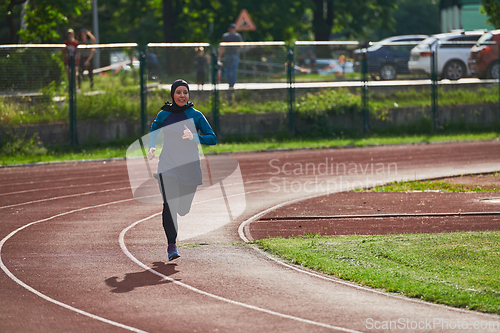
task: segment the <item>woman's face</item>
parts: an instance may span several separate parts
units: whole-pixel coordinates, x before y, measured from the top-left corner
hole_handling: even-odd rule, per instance
[[[174,93],[174,102],[179,106],[184,106],[189,100],[189,92],[186,86],[180,86],[178,87],[177,87]]]

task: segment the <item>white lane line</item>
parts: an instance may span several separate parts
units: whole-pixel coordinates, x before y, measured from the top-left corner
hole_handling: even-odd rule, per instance
[[[75,189],[80,187],[95,186],[107,185],[121,183],[125,182],[129,182],[128,180],[124,180],[122,181],[107,182],[99,183],[81,184],[74,186],[70,185],[53,187],[41,188],[36,188],[28,190],[16,191],[17,192],[0,193],[0,196],[11,195],[26,193],[33,192],[50,190],[61,189]]]
[[[130,190],[130,187],[123,187],[125,188],[112,189],[108,190],[94,191],[82,193],[68,195],[43,199],[26,202],[15,204],[5,206],[1,206],[0,209],[2,209],[20,206],[30,204],[49,201],[66,198],[79,196],[88,195],[99,193],[102,193],[115,191],[126,190]]]
[[[36,184],[45,183],[50,182],[48,183],[60,182],[64,181],[64,182],[83,179],[88,180],[89,176],[84,176],[86,177],[70,177],[66,178],[50,179],[46,180],[34,181],[15,183],[4,183],[0,184],[0,187],[7,186],[16,186],[25,185]],[[123,175],[126,173],[111,173],[113,174],[109,174],[91,175],[90,177],[95,178],[106,178]]]
[[[302,197],[290,200],[284,202],[276,205],[258,213],[246,220],[241,223],[238,228],[238,233],[241,239],[246,243],[252,241],[246,237],[244,229],[250,224],[262,216],[266,214],[283,206],[289,205],[293,203],[314,198],[317,197],[332,194],[335,192],[325,192],[323,193],[318,193],[310,196]],[[351,189],[345,189],[348,191]]]
[[[7,240],[20,231],[36,224],[74,213],[90,209],[98,208],[106,206],[135,200],[137,198],[130,198],[128,199],[120,200],[103,204],[85,207],[62,213],[43,219],[29,223],[15,230],[0,241],[0,267],[6,274],[10,278],[15,282],[29,291],[45,300],[70,310],[97,320],[135,332],[146,333],[147,332],[103,318],[71,306],[51,298],[38,291],[17,278],[4,264],[2,258],[2,249]],[[232,195],[230,197],[244,194],[260,192],[265,190],[258,190],[245,193]],[[207,202],[220,199],[221,198],[217,198],[204,201]],[[161,212],[147,218],[148,219],[161,214]],[[55,198],[44,200],[47,201]],[[102,193],[106,191],[98,191]],[[62,196],[57,198],[63,198]]]
[[[119,203],[130,201],[135,199],[126,199],[82,208],[62,213],[40,220],[27,224],[15,230],[0,241],[0,267],[6,274],[10,278],[19,285],[45,300],[67,309],[96,320],[134,332],[141,333],[148,333],[142,330],[119,323],[90,313],[61,302],[47,296],[28,285],[16,277],[3,263],[1,254],[2,248],[6,242],[10,238],[20,231],[33,225],[73,213]]]
[[[227,303],[244,307],[253,310],[276,316],[283,318],[292,320],[325,328],[354,333],[360,333],[360,331],[350,329],[331,325],[285,314],[259,307],[222,297],[199,289],[171,278],[161,273],[156,271],[140,261],[129,252],[125,244],[124,238],[127,231],[131,229],[140,223],[162,214],[160,213],[156,213],[151,216],[135,222],[120,232],[119,241],[122,250],[131,260],[144,269],[162,278],[179,286],[208,297]]]
[[[415,303],[422,305],[428,305],[464,313],[471,314],[471,313],[491,318],[498,318],[494,315],[457,308],[440,304],[432,303],[397,295],[392,294],[359,285],[346,281],[335,278],[322,275],[287,263],[273,256],[254,245],[249,245],[255,250],[271,260],[281,265],[299,272],[318,278],[340,284],[357,289],[394,298],[405,301]],[[238,228],[238,233],[241,239],[246,243],[253,241],[247,238],[245,234],[245,228],[251,223],[255,221],[264,215],[274,210],[286,205],[320,196],[322,196],[335,193],[336,192],[331,192],[327,193],[317,194],[311,196],[294,199],[285,202],[274,206],[256,214],[240,224]]]

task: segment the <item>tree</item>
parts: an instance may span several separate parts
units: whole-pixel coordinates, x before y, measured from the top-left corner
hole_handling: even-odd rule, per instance
[[[362,38],[367,36],[370,30],[375,27],[379,27],[383,29],[391,29],[395,21],[391,14],[396,7],[396,0],[352,0],[348,1],[336,0],[311,0],[309,6],[313,11],[313,29],[315,40],[329,40],[332,32],[342,32],[350,38]]]
[[[440,32],[440,22],[439,7],[435,0],[398,0],[398,7],[393,14],[396,20],[395,31],[398,35],[415,34],[421,34],[432,35]]]
[[[11,44],[16,42],[17,36],[15,24],[14,11],[15,7],[18,6],[22,5],[28,0],[11,0],[8,5],[6,10],[7,12],[7,18],[10,30],[9,39],[9,43],[12,43]]]
[[[137,42],[141,44],[152,42],[203,42],[218,43],[223,33],[227,31],[228,25],[235,22],[242,9],[246,9],[258,29],[243,33],[245,41],[279,40],[290,41],[300,39],[308,39],[314,35],[316,40],[328,40],[332,32],[340,32],[348,38],[364,38],[375,28],[389,29],[396,21],[390,16],[397,0],[305,0],[255,0],[249,1],[223,0],[99,0],[99,11],[100,43],[123,42]],[[66,29],[70,27],[76,30],[91,27],[92,19],[90,8],[91,0],[7,0],[8,4],[0,3],[0,9],[7,13],[7,5],[13,6],[14,25],[19,25],[18,19],[22,3],[29,1],[26,17],[28,28],[20,34],[27,40],[40,39],[46,41],[57,42]],[[10,29],[18,34],[20,29]],[[6,29],[4,24],[0,29]]]
[[[391,14],[395,20],[395,24],[392,29],[383,29],[379,27],[374,28],[368,36],[370,40],[374,41],[391,36],[398,35],[421,34],[430,35],[435,34],[440,32],[440,24],[439,5],[436,0],[397,0],[397,7]]]
[[[487,23],[493,25],[496,29],[500,28],[500,1],[498,0],[482,0],[482,10],[488,17]]]
[[[80,15],[82,8],[90,8],[90,3],[86,0],[10,0],[6,8],[10,30],[9,43],[17,43],[17,36],[20,36],[24,41],[29,42],[37,40],[41,40],[45,41],[60,38],[56,28],[59,24],[68,22],[67,14],[74,13]],[[15,8],[25,4],[24,18],[26,25],[26,29],[16,28],[13,15]]]
[[[226,32],[230,23],[234,23],[242,9],[246,9],[256,26],[258,30],[243,33],[246,40],[292,40],[305,33],[310,29],[309,22],[304,22],[307,1],[273,0],[275,1],[257,0],[243,3],[235,0],[192,0],[188,1],[174,0],[162,0],[164,11],[163,21],[166,40],[173,42],[193,42],[198,41],[215,43],[219,42],[222,34]]]

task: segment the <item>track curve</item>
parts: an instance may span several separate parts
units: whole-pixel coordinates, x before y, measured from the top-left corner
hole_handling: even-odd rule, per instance
[[[498,320],[498,316],[488,316],[468,311],[461,312],[458,318],[456,310],[372,292],[302,273],[280,264],[241,242],[238,229],[243,222],[264,211],[282,203],[335,191],[397,180],[419,179],[498,170],[500,165],[500,141],[314,150],[232,155],[239,161],[247,195],[247,210],[233,222],[207,234],[183,241],[180,249],[182,257],[175,263],[166,262],[164,237],[158,217],[160,206],[136,203],[123,183],[127,178],[125,163],[121,161],[65,164],[0,170],[1,258],[3,272],[10,271],[20,281],[50,298],[78,309],[124,326],[114,326],[49,302],[19,285],[7,274],[0,274],[1,296],[0,329],[5,332],[126,331],[125,326],[148,332],[165,331],[259,331],[367,331],[367,320],[390,320],[396,318],[415,320],[436,317],[472,321]],[[318,172],[327,162],[347,165],[348,172]],[[124,255],[124,245],[138,262]],[[396,165],[397,172],[386,172],[389,164]],[[198,294],[184,285],[204,292]],[[230,302],[212,297],[208,294],[226,299]],[[122,245],[119,240],[123,232]]]

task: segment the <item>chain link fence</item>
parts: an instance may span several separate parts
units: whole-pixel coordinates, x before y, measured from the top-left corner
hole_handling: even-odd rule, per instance
[[[467,56],[476,41],[451,42],[426,40],[424,36],[415,36],[413,40],[390,40],[365,44],[356,41],[311,42],[299,41],[291,45],[281,42],[257,42],[225,43],[215,46],[205,43],[190,43],[172,44],[156,43],[140,46],[135,43],[88,45],[80,45],[71,58],[69,49],[63,44],[0,45],[0,77],[1,125],[0,140],[4,143],[14,136],[30,137],[38,133],[43,144],[80,144],[112,141],[136,137],[148,131],[152,121],[165,101],[170,101],[170,84],[180,77],[190,84],[191,98],[196,108],[206,115],[219,137],[232,140],[261,137],[266,135],[336,137],[360,133],[383,133],[389,130],[409,134],[454,128],[468,130],[498,124],[500,114],[498,68],[498,45],[490,40],[483,41],[480,45],[488,45],[496,56],[489,67],[481,71],[481,60]],[[458,55],[457,48],[465,54],[465,61],[443,61],[450,52]]]

